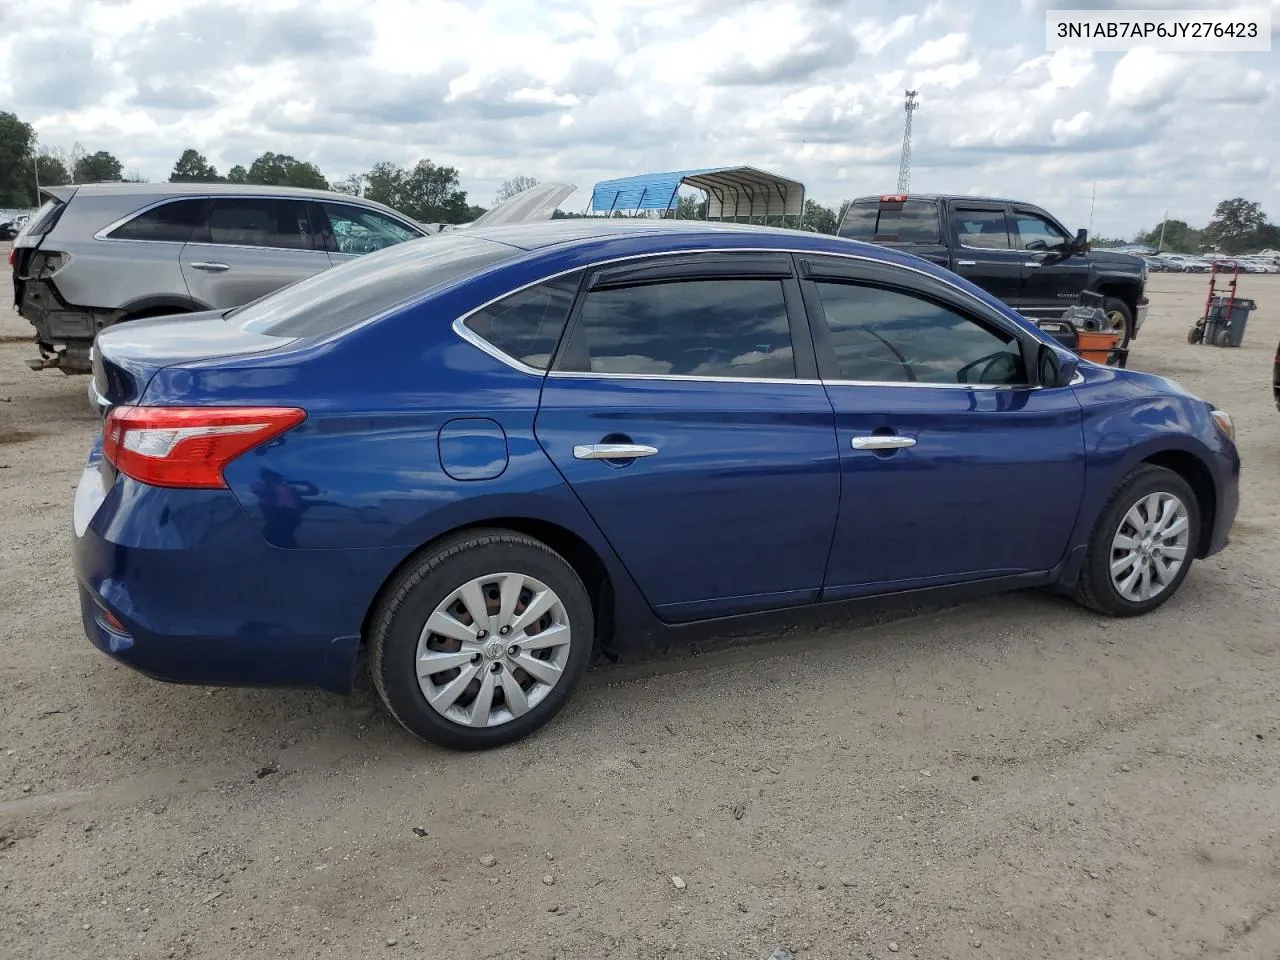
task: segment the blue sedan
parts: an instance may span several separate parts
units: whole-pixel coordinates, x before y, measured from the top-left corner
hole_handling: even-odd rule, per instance
[[[74,550],[85,632],[109,656],[156,678],[186,683],[311,685],[346,692],[363,653],[388,710],[411,732],[448,748],[487,748],[523,737],[553,718],[579,683],[594,653],[669,635],[832,611],[847,604],[922,601],[1028,587],[1053,587],[1106,616],[1142,615],[1171,599],[1194,561],[1223,549],[1237,508],[1239,463],[1230,416],[1161,377],[1083,362],[980,289],[922,260],[874,246],[806,233],[686,222],[591,219],[445,233],[363,257],[230,312],[135,321],[99,334],[91,390],[105,421],[75,495]]]

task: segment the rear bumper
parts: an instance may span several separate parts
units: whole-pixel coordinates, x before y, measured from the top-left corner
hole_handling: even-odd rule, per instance
[[[271,547],[253,527],[230,491],[160,490],[124,478],[104,479],[95,454],[84,471],[76,494],[73,554],[85,634],[106,655],[156,679],[190,684],[314,686],[339,692],[349,692],[354,678],[364,615],[398,559],[388,551],[287,550]],[[120,626],[109,625],[108,611]]]
[[[48,280],[23,280],[19,313],[32,324],[43,363],[31,365],[35,367],[57,367],[69,373],[90,373],[89,352],[98,330],[111,324],[116,318],[114,312],[96,312],[90,309],[70,306],[64,303]]]

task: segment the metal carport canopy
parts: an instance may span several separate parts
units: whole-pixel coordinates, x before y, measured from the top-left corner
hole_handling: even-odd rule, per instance
[[[704,190],[708,197],[708,219],[773,216],[799,216],[803,215],[805,187],[802,183],[748,166],[699,169],[647,174],[598,182],[593,189],[591,208],[596,213],[635,210],[664,210],[676,205],[681,185]]]

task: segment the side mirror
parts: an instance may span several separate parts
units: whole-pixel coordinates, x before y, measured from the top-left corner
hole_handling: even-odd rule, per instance
[[[1087,230],[1084,228],[1079,228],[1076,233],[1073,246],[1078,252],[1087,252],[1090,248]]]
[[[1061,387],[1069,385],[1077,373],[1078,361],[1076,357],[1070,355],[1064,356],[1046,344],[1041,344],[1037,356],[1037,384],[1044,387]]]

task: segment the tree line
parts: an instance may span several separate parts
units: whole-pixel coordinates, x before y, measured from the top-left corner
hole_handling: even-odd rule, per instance
[[[1220,251],[1230,254],[1240,254],[1268,249],[1280,249],[1280,227],[1270,222],[1263,211],[1260,203],[1240,198],[1234,198],[1217,203],[1213,217],[1204,228],[1192,228],[1185,220],[1169,219],[1135,235],[1135,243],[1158,248],[1160,252],[1195,254],[1210,251]]]

